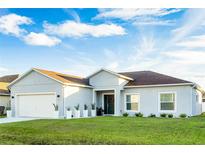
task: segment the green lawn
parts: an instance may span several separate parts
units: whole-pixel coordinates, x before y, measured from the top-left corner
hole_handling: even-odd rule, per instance
[[[65,120],[38,120],[5,124],[0,124],[0,144],[205,144],[205,117],[194,117],[187,119],[179,119],[157,118],[147,118],[125,117],[98,117],[96,118],[79,119]]]
[[[0,118],[5,118],[7,116],[5,115],[0,115]]]

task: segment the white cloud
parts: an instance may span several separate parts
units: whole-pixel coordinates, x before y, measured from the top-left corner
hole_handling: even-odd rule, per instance
[[[57,39],[59,38],[49,36],[43,33],[36,33],[32,32],[30,33],[24,37],[24,39],[25,43],[30,45],[37,46],[47,46],[49,47],[57,45],[62,42],[60,41],[62,40]]]
[[[156,39],[152,36],[154,35],[143,36],[145,35],[139,37],[141,38],[137,41],[137,43],[134,47],[134,51],[132,55],[130,55],[130,59],[131,59],[138,62],[139,61],[143,60],[142,59],[150,57],[157,49],[156,48]]]
[[[133,25],[140,26],[150,26],[148,25],[157,26],[173,26],[175,23],[175,21],[171,20],[162,20],[155,18],[138,18],[140,19],[136,19],[133,23]]]
[[[152,16],[159,17],[174,13],[181,11],[181,9],[167,9],[163,8],[155,9],[148,8],[144,9],[128,9],[122,8],[124,9],[106,9],[100,10],[100,12],[95,18],[95,19],[104,18],[118,18],[124,20],[129,20],[137,17],[144,16]]]
[[[0,72],[4,72],[8,71],[8,69],[4,67],[0,67]]]
[[[63,9],[66,13],[73,17],[74,20],[79,23],[80,22],[80,18],[76,11],[75,10],[68,8],[70,9]]]
[[[81,37],[88,36],[99,37],[103,37],[117,35],[126,35],[125,30],[123,27],[113,24],[107,24],[93,25],[82,23],[78,23],[74,21],[65,21],[64,23],[55,25],[53,24],[44,23],[44,26],[43,24],[46,33],[57,35],[63,37]]]
[[[80,76],[84,76],[84,77],[89,75],[92,73],[90,72],[95,72],[99,67],[100,69],[100,67],[96,61],[89,57],[88,58],[86,53],[86,55],[82,55],[78,53],[76,54],[72,54],[72,55],[68,57],[64,57],[64,61],[68,64],[67,66],[67,70],[63,70],[62,72],[66,73]]]
[[[198,64],[201,65],[205,64],[205,60],[204,59],[205,55],[205,51],[188,51],[190,50],[186,51],[187,50],[183,51],[179,50],[180,51],[171,51],[163,53],[162,54],[170,58],[172,58],[172,61],[174,61],[181,64],[192,65]]]
[[[18,37],[23,34],[27,30],[20,28],[20,26],[25,24],[27,25],[32,23],[32,20],[31,19],[27,17],[14,14],[9,14],[7,15],[1,16],[0,19],[0,32],[6,34],[10,34]]]
[[[205,9],[189,9],[184,15],[181,22],[182,24],[177,28],[173,30],[172,31],[173,36],[171,41],[170,39],[170,42],[176,42],[182,39],[192,33],[200,28],[201,28],[203,21],[204,23],[205,17]]]
[[[180,46],[188,48],[201,48],[205,47],[205,35],[199,35],[197,36],[193,36],[186,39],[182,41],[180,41],[177,43],[175,44],[178,46]]]
[[[10,70],[8,68],[4,67],[1,67],[0,65],[0,76],[6,75],[6,74],[10,73]]]

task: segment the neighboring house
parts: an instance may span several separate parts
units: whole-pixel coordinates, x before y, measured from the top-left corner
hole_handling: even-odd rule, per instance
[[[9,106],[10,98],[10,93],[7,87],[9,84],[10,83],[14,80],[18,78],[18,75],[6,75],[8,76],[4,76],[0,77],[0,106],[5,106],[5,107]]]
[[[118,73],[103,69],[100,70],[86,78],[63,74],[51,71],[33,68],[12,82],[9,86],[11,93],[11,98],[12,116],[30,117],[41,117],[48,118],[53,116],[54,112],[53,104],[57,104],[59,107],[59,117],[61,118],[65,117],[67,107],[73,108],[79,104],[81,112],[83,109],[83,105],[85,104],[89,105],[89,113],[90,109],[91,103],[95,103],[97,107],[103,107],[105,115],[112,115],[119,116],[126,112],[127,112],[131,115],[137,112],[142,112],[146,117],[152,113],[158,116],[162,113],[171,113],[175,116],[179,116],[182,112],[190,116],[197,115],[202,112],[202,95],[205,92],[199,86],[191,82],[161,74],[149,71],[142,71]]]

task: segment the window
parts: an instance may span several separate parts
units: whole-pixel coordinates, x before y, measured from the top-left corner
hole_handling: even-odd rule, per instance
[[[176,102],[175,98],[176,100],[175,95],[175,93],[160,93],[160,110],[163,111],[174,111],[175,109],[175,100]]]
[[[126,94],[126,110],[129,111],[139,111],[139,95],[137,94]]]

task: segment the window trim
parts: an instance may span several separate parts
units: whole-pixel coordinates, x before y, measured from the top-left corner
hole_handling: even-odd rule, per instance
[[[124,96],[124,111],[127,112],[137,112],[135,113],[140,112],[140,93],[125,93]],[[139,110],[127,110],[127,105],[126,96],[128,95],[138,95],[139,96],[138,109]]]
[[[158,95],[158,112],[165,113],[175,113],[177,110],[177,95],[176,91],[169,91],[167,92],[159,92]],[[161,101],[160,98],[161,94],[175,94],[175,95],[174,110],[161,110],[161,107],[160,109],[161,105]]]

